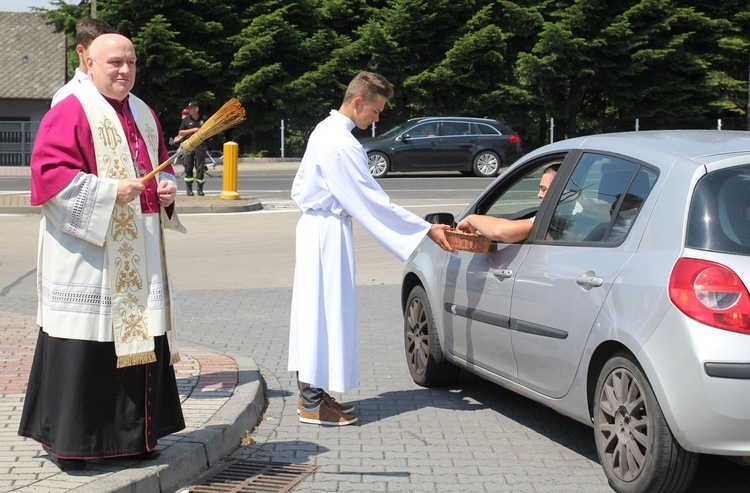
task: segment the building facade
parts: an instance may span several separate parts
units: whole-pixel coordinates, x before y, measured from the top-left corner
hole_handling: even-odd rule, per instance
[[[0,65],[5,69],[0,77],[0,166],[28,166],[33,143],[40,120],[49,108],[51,99],[57,89],[66,82],[66,37],[64,33],[56,33],[53,26],[46,23],[43,17],[38,13],[0,12]]]

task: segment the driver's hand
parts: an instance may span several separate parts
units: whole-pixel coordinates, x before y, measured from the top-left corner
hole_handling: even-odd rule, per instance
[[[471,233],[476,233],[477,231],[470,223],[470,221],[471,215],[463,219],[457,224],[456,229],[457,229],[464,232]]]

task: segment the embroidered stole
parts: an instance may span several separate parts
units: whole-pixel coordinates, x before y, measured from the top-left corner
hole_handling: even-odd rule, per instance
[[[122,205],[115,203],[105,243],[111,298],[111,311],[118,368],[155,362],[154,339],[148,335],[148,299],[149,291],[146,261],[146,249],[140,200],[136,198],[132,203]],[[91,86],[75,92],[85,112],[92,131],[99,177],[117,180],[125,178],[139,178],[124,130],[113,107]],[[145,142],[152,163],[158,163],[158,138],[155,119],[145,103],[131,94],[130,102],[136,124]]]

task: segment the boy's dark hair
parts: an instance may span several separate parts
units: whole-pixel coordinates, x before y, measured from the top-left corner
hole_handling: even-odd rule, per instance
[[[105,21],[97,18],[81,20],[76,26],[76,45],[81,45],[84,49],[88,49],[88,48],[95,38],[103,34],[112,33],[116,33],[116,30]]]
[[[379,95],[389,99],[393,96],[393,88],[386,78],[376,73],[363,71],[356,75],[349,84],[344,98],[344,102],[348,102],[359,96],[365,101],[369,102],[373,102]]]

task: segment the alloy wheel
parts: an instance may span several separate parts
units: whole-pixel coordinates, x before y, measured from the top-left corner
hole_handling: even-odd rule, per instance
[[[496,154],[487,151],[482,153],[476,157],[475,164],[475,171],[479,176],[490,177],[495,176],[499,170],[500,164],[499,158]]]
[[[427,364],[429,349],[429,329],[426,312],[423,303],[419,297],[413,297],[407,311],[405,337],[407,360],[412,373],[418,375],[423,375]]]
[[[651,413],[648,408],[644,392],[634,374],[626,368],[620,367],[609,373],[599,394],[596,411],[599,416],[597,429],[598,437],[602,442],[603,459],[614,474],[623,481],[632,481],[638,477],[645,466],[651,441],[649,435],[652,429]]]

